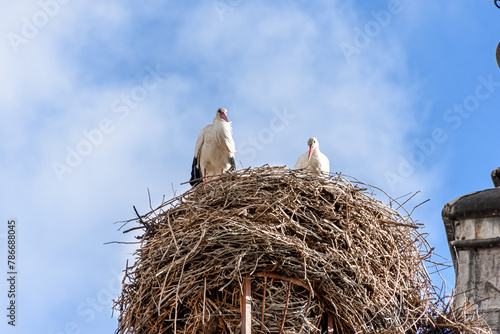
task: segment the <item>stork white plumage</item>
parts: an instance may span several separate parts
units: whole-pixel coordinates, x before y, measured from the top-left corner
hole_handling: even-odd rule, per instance
[[[235,169],[235,162],[234,155],[236,151],[234,141],[232,135],[232,127],[226,116],[227,110],[223,108],[219,108],[216,113],[213,123],[203,128],[199,133],[196,143],[194,153],[194,157],[192,165],[190,184],[194,186],[200,183],[202,176],[206,184],[207,177],[221,174],[224,172]]]
[[[308,169],[317,174],[326,173],[330,173],[330,165],[329,160],[319,149],[319,141],[314,137],[310,137],[307,143],[309,147],[309,151],[301,155],[293,169]]]

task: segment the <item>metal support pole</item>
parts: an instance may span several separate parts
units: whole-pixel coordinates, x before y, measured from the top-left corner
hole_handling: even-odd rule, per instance
[[[328,313],[327,320],[327,333],[329,334],[333,334],[334,332],[334,328],[333,317],[329,314]]]
[[[251,308],[252,301],[251,292],[251,280],[250,275],[246,274],[244,278],[243,285],[243,295],[241,300],[241,304],[242,324],[241,334],[251,334],[251,321],[252,323]]]

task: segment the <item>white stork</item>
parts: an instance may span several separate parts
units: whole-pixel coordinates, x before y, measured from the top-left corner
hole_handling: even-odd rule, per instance
[[[201,183],[201,176],[206,184],[207,177],[220,174],[229,170],[236,169],[234,156],[235,152],[235,144],[232,135],[232,129],[231,124],[226,116],[227,110],[223,108],[219,108],[216,113],[213,123],[206,126],[199,132],[195,147],[190,181],[191,187]]]
[[[330,173],[330,168],[329,159],[324,154],[320,152],[318,140],[314,137],[310,137],[307,143],[309,147],[309,151],[301,155],[298,160],[294,168],[295,169],[308,169],[313,171],[317,174],[326,173]]]

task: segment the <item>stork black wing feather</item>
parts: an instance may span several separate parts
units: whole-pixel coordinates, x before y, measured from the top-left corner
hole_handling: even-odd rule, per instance
[[[231,166],[229,170],[230,171],[235,171],[236,169],[235,159],[234,156],[231,156],[230,158],[230,162]]]
[[[198,168],[198,164],[197,159],[195,156],[193,159],[191,174],[190,185],[194,187],[195,186],[200,183],[201,183],[201,174],[199,169]]]

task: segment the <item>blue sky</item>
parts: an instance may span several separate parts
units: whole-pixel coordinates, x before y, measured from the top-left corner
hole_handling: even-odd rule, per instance
[[[500,12],[491,1],[448,2],[388,1],[334,1],[307,0],[287,1],[209,0],[196,2],[103,0],[96,4],[65,0],[43,0],[18,2],[2,1],[0,40],[0,156],[0,257],[6,257],[7,219],[16,218],[18,226],[18,311],[16,328],[8,327],[5,315],[0,323],[1,333],[112,333],[116,328],[116,316],[111,318],[110,299],[119,296],[120,273],[135,246],[103,245],[110,241],[132,241],[132,235],[123,235],[114,222],[134,218],[133,204],[143,213],[149,210],[148,188],[154,205],[189,188],[181,183],[188,180],[197,132],[211,121],[218,107],[225,107],[233,124],[238,166],[283,165],[292,166],[307,148],[306,140],[316,135],[322,150],[330,159],[332,172],[341,172],[383,189],[394,198],[420,191],[406,206],[410,209],[427,199],[431,200],[414,211],[413,218],[424,224],[429,243],[449,262],[450,258],[440,212],[445,203],[466,193],[492,187],[489,172],[500,165],[497,139],[500,98],[500,72],[495,60],[495,50],[500,38]],[[0,280],[0,302],[4,311],[7,304],[7,280]],[[442,272],[450,289],[454,284],[453,269]]]

